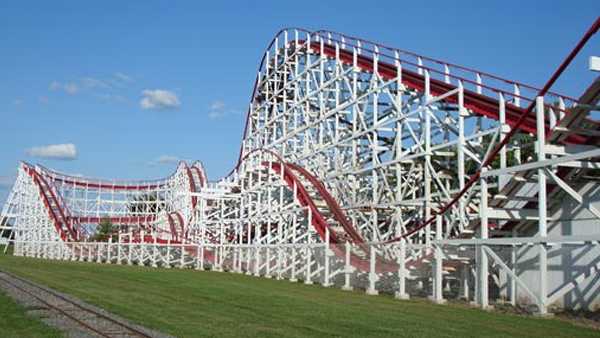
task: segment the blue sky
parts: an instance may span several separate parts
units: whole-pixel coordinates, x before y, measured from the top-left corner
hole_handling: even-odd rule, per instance
[[[259,4],[240,2],[105,1],[92,3],[87,1],[58,1],[54,2],[4,1],[0,4],[1,58],[0,68],[0,203],[5,199],[20,159],[68,172],[106,178],[159,178],[175,170],[175,159],[203,160],[211,180],[219,178],[231,169],[237,158],[245,111],[261,54],[275,33],[282,27],[295,26],[313,30],[328,29],[343,32],[535,85],[542,85],[553,70],[600,12],[600,1],[561,1],[551,5],[546,2],[496,2],[412,1],[331,2],[330,1],[264,1]],[[586,69],[587,56],[599,54],[597,37],[556,86],[557,91],[577,96],[595,75]]]

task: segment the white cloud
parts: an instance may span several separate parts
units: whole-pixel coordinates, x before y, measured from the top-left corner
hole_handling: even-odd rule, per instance
[[[79,86],[75,83],[71,82],[64,84],[64,88],[65,92],[71,95],[72,95],[76,94],[79,90]]]
[[[176,156],[168,155],[162,155],[147,163],[151,166],[161,165],[168,164],[174,164],[178,163],[184,159],[182,159]]]
[[[84,87],[92,89],[96,88],[105,89],[110,89],[110,85],[103,81],[102,80],[91,77],[86,77],[81,79],[81,83],[82,83]]]
[[[77,158],[77,150],[74,144],[68,143],[70,144],[59,144],[33,147],[26,150],[26,154],[33,157],[62,160],[73,160]]]
[[[57,81],[54,81],[50,83],[49,88],[50,90],[55,91],[60,90],[62,87],[61,83]]]
[[[23,104],[23,100],[21,99],[16,99],[13,101],[14,105],[19,106]]]
[[[73,95],[80,91],[80,87],[77,83],[73,82],[61,83],[57,81],[54,81],[50,83],[49,88],[51,91],[58,91],[63,90],[68,94]]]
[[[83,90],[96,91],[101,91],[114,90],[118,88],[124,88],[127,83],[132,83],[134,78],[121,72],[117,72],[112,75],[105,78],[105,79],[89,76],[72,81],[67,82],[53,81],[49,84],[49,90],[54,91],[63,91],[68,94],[73,95]]]
[[[153,90],[147,89],[142,92],[143,97],[140,101],[140,105],[142,109],[161,110],[168,110],[177,108],[182,104],[176,94],[172,92],[167,90],[157,89]]]
[[[226,104],[222,101],[220,100],[216,100],[209,105],[209,109],[208,116],[211,119],[216,119],[224,117],[230,115],[236,115],[240,113],[240,111],[233,109],[229,109]]]
[[[161,164],[174,163],[178,162],[179,160],[179,158],[175,156],[163,155],[156,159],[156,162]]]
[[[217,119],[225,116],[227,114],[223,111],[209,111],[208,116],[211,119]]]
[[[211,103],[210,108],[212,110],[223,110],[225,107],[225,105],[223,101],[218,100]]]
[[[49,84],[48,89],[55,92],[65,93],[69,95],[83,94],[87,94],[107,102],[115,102],[122,103],[128,101],[124,92],[125,89],[131,86],[135,81],[131,76],[121,72],[116,72],[111,75],[103,77],[98,77],[88,76],[73,80],[67,81],[60,81],[54,80]],[[141,102],[143,109],[152,109],[163,110],[178,107],[180,103],[176,95],[171,92],[163,90],[151,90],[143,93],[144,97]],[[48,97],[40,97],[39,101],[43,104],[48,103]]]
[[[113,76],[117,79],[123,82],[133,82],[133,78],[130,76],[126,74],[119,72],[115,72]]]
[[[112,86],[114,88],[125,88],[135,82],[133,78],[129,75],[121,72],[115,72],[111,77],[111,78],[107,80]]]

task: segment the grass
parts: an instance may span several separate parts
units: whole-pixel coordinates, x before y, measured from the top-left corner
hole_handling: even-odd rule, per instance
[[[180,337],[226,336],[245,337],[267,337],[334,336],[355,337],[378,336],[413,337],[508,337],[598,337],[600,332],[558,320],[493,313],[457,305],[435,305],[423,300],[399,301],[387,296],[368,296],[361,292],[345,292],[337,289],[250,277],[237,274],[173,269],[169,270],[87,263],[63,262],[0,255],[0,268],[68,293],[146,326]]]
[[[8,296],[1,292],[0,293],[0,336],[4,338],[15,337],[62,337],[59,331],[46,325],[39,320],[28,316],[25,312],[25,308],[16,303]]]

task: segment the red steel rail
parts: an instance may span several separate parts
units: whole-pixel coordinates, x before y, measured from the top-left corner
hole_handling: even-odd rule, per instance
[[[536,129],[535,117],[531,114],[535,105],[535,100],[522,97],[525,101],[529,101],[529,106],[525,109],[506,103],[506,117],[511,129],[505,136],[493,149],[476,172],[469,179],[462,190],[436,213],[426,220],[400,236],[389,240],[386,242],[394,242],[411,235],[433,223],[439,214],[443,214],[458,202],[475,183],[480,177],[482,168],[489,165],[517,131],[535,133]],[[494,119],[498,119],[498,100],[469,90],[464,90],[464,105],[478,114]],[[592,25],[544,86],[535,96],[543,96],[547,94],[559,95],[548,91],[554,83],[584,46],[600,27],[600,17]],[[303,45],[316,53],[322,53],[328,57],[333,58],[339,57],[342,61],[348,64],[354,64],[354,54],[346,50],[338,49],[331,45],[320,42],[297,41],[299,46]],[[357,66],[366,71],[374,71],[376,66],[379,74],[388,79],[396,78],[399,74],[396,66],[380,62],[375,63],[374,59],[363,55],[357,57]],[[423,75],[402,68],[402,82],[410,88],[423,92],[425,84],[425,79]],[[451,84],[434,79],[430,79],[430,90],[432,95],[441,95],[456,88]],[[517,85],[524,86],[523,84],[460,66],[461,69],[479,74],[483,74],[494,79]],[[255,151],[266,151],[262,149],[254,150],[243,156],[243,146],[241,146],[237,164],[229,175],[235,171],[241,165],[242,161]],[[566,142],[582,144],[587,142],[588,138],[578,135],[571,135],[566,138]],[[254,102],[256,96],[260,77],[256,78],[250,102]],[[250,110],[248,110],[244,131],[244,138],[247,134],[250,117]],[[328,192],[317,189],[326,202],[330,196]],[[266,54],[265,52],[259,67],[259,74],[265,64]],[[460,81],[472,81],[467,79],[453,75],[448,76]],[[267,48],[269,50],[283,30],[276,35]],[[491,87],[486,87],[497,93],[507,93],[503,90]],[[271,153],[282,163],[286,163],[279,155],[271,151],[267,151]],[[344,217],[335,217],[346,230],[343,221]],[[444,64],[450,64],[442,61],[426,58],[437,63]],[[455,103],[457,99],[449,96],[446,100]],[[422,69],[429,69],[425,66],[414,65]],[[336,215],[337,209],[333,207],[332,212]],[[348,234],[353,238],[352,229]],[[530,89],[537,89],[531,86],[525,86]],[[315,207],[316,214],[321,216]],[[548,138],[552,131],[548,130]],[[300,30],[310,35],[308,31]],[[310,201],[304,201],[309,205]],[[566,97],[571,100],[576,100]]]

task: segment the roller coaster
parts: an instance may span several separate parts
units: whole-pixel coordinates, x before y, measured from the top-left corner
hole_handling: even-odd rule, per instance
[[[252,92],[237,165],[225,178],[209,183],[203,164],[181,162],[170,177],[152,181],[117,181],[74,176],[29,163],[20,163],[16,180],[2,211],[0,230],[14,246],[14,255],[81,261],[217,270],[339,287],[364,289],[368,294],[391,293],[400,299],[426,295],[439,304],[450,298],[462,298],[484,308],[503,303],[528,307],[542,316],[555,308],[594,309],[600,305],[600,162],[600,124],[597,118],[600,80],[594,81],[578,99],[548,90],[600,26],[597,20],[543,89],[497,76],[340,33],[289,28],[279,31],[264,52]],[[109,233],[99,237],[102,223],[111,225]]]

